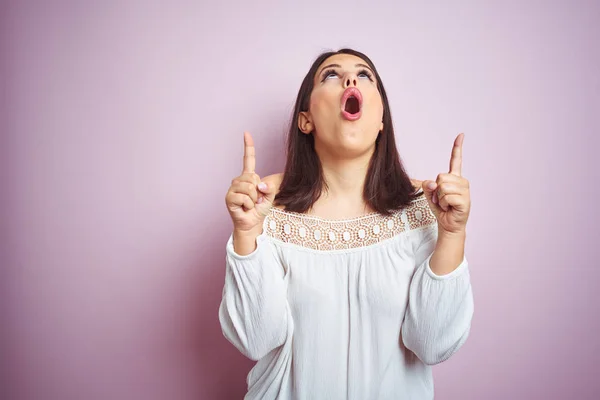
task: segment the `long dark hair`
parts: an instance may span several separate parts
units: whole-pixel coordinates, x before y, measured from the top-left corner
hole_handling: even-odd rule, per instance
[[[342,49],[336,52],[326,52],[318,56],[302,82],[296,101],[290,124],[287,142],[287,159],[282,182],[275,200],[275,205],[283,205],[287,211],[303,213],[309,210],[318,199],[326,185],[320,160],[314,148],[314,138],[312,134],[305,134],[298,128],[298,119],[301,111],[309,111],[310,98],[314,85],[314,77],[318,69],[325,60],[336,54],[347,54],[356,56],[365,61],[374,72],[384,108],[383,117],[383,130],[376,139],[376,148],[370,162],[365,182],[363,196],[366,203],[374,210],[383,215],[387,215],[406,206],[418,196],[402,164],[396,146],[390,108],[386,93],[378,73],[373,63],[366,55],[351,49]]]

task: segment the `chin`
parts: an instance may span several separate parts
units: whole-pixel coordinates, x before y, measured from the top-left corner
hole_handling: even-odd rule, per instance
[[[349,144],[356,145],[361,144],[364,146],[374,145],[377,138],[379,132],[372,133],[371,134],[372,130],[362,129],[357,126],[352,127],[347,127],[341,130],[341,139]]]
[[[364,137],[358,136],[349,136],[351,137],[346,137],[338,143],[335,147],[340,155],[357,157],[362,156],[369,152],[373,150],[375,146],[375,137],[372,142],[367,142]]]
[[[342,123],[333,128],[326,134],[321,136],[321,146],[328,149],[330,153],[346,157],[359,157],[374,149],[376,140],[378,136],[378,130],[374,133],[364,133],[370,131],[359,125],[358,121],[351,123]],[[332,134],[337,131],[339,133]]]

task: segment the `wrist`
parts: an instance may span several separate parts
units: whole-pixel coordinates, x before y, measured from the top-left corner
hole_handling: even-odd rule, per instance
[[[458,232],[448,232],[439,230],[437,241],[430,263],[431,271],[436,275],[441,276],[445,275],[455,270],[461,263],[464,258],[465,250],[465,242],[466,234],[464,231]]]
[[[255,251],[257,247],[257,238],[262,232],[262,227],[259,229],[253,229],[249,231],[242,231],[234,229],[233,234],[233,247],[236,254],[243,256],[248,255]]]
[[[454,242],[464,242],[466,239],[466,232],[465,230],[457,231],[453,232],[447,231],[441,228],[438,228],[438,240]]]
[[[234,238],[247,239],[254,239],[262,233],[262,226],[258,226],[249,230],[244,230],[238,229],[234,227],[233,232],[233,234]]]

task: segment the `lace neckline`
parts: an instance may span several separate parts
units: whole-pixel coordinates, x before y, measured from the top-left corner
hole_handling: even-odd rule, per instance
[[[344,223],[351,222],[363,219],[372,217],[376,215],[381,215],[377,212],[372,212],[359,216],[353,218],[345,219],[329,219],[313,215],[299,213],[278,208],[273,208],[271,213],[278,213],[285,214],[296,217],[301,218],[308,219],[312,219],[317,221],[321,223]]]
[[[420,196],[402,209],[398,210],[387,216],[374,212],[353,218],[340,220],[326,219],[319,217],[284,210],[274,207],[265,219],[264,228],[267,235],[278,241],[293,244],[313,250],[337,250],[357,248],[369,246],[391,238],[401,233],[430,225],[436,222],[435,216],[430,209],[427,200],[424,196]]]

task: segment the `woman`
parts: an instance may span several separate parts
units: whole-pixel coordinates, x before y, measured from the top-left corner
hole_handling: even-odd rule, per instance
[[[255,152],[251,136],[245,133],[244,173],[233,180],[225,200],[235,228],[227,244],[226,276],[219,316],[224,336],[246,356],[258,362],[248,375],[248,399],[433,399],[432,366],[447,359],[461,347],[468,336],[473,310],[473,300],[464,246],[470,205],[469,184],[461,175],[463,133],[455,139],[448,173],[439,174],[435,181],[412,181],[403,169],[396,147],[390,110],[383,84],[371,60],[362,53],[347,49],[320,55],[301,84],[289,133],[287,161],[284,173],[261,179],[255,172]]]

